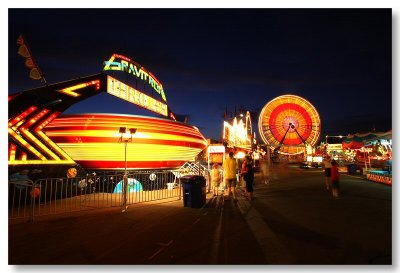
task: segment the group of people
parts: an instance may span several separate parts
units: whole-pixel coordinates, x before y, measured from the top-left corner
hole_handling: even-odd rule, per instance
[[[231,151],[228,158],[224,161],[223,165],[224,177],[225,185],[227,189],[227,199],[231,199],[230,198],[232,194],[235,202],[237,201],[237,195],[236,188],[238,181],[237,176],[237,172],[238,166],[236,161],[233,156],[235,155]],[[246,197],[249,201],[253,201],[253,184],[254,178],[253,161],[251,156],[247,155],[244,159],[243,163],[241,167],[240,176],[244,179],[246,186]],[[214,196],[218,196],[219,188],[222,181],[222,176],[219,170],[219,164],[215,163],[212,168],[210,176],[211,176],[211,183],[213,188],[213,192]]]
[[[322,163],[322,165],[324,169],[325,179],[325,183],[326,189],[327,191],[331,191],[333,197],[338,198],[339,196],[339,175],[338,164],[334,159],[333,161],[329,155],[327,155],[324,159]]]

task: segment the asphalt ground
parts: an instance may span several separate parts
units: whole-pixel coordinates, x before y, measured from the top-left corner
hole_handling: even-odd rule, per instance
[[[130,206],[127,212],[121,213],[120,208],[112,208],[39,218],[35,222],[8,223],[8,264],[13,265],[260,265],[264,266],[299,265],[371,265],[375,268],[391,269],[392,260],[392,187],[366,180],[359,176],[341,175],[340,199],[335,199],[325,190],[322,169],[301,169],[293,165],[280,164],[273,167],[270,184],[264,184],[260,175],[256,175],[254,193],[255,199],[250,203],[243,195],[243,188],[239,189],[238,201],[208,194],[206,204],[201,208],[183,207],[183,200],[172,200],[154,203],[146,203]]]

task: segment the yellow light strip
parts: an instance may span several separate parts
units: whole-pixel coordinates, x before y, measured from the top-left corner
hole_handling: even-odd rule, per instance
[[[51,157],[55,160],[60,160],[60,158],[49,149],[41,142],[34,136],[30,133],[28,129],[22,128],[21,128],[20,132],[31,140],[37,145]]]
[[[60,154],[64,157],[64,161],[71,163],[73,163],[74,162],[72,158],[66,153],[61,149],[50,139],[41,131],[37,131],[37,134],[45,141],[54,149]]]
[[[71,162],[64,161],[46,160],[17,160],[11,161],[11,160],[7,162],[10,165],[35,165],[52,164],[59,164],[57,165],[64,164],[71,164]]]
[[[30,120],[29,122],[31,126],[33,124],[47,113],[50,111],[47,109],[43,109],[41,112],[31,119]]]
[[[82,117],[81,116],[75,117],[68,117],[57,119],[50,127],[55,125],[53,124],[68,126],[76,126],[84,124],[91,125],[100,126],[115,127],[115,124],[123,122],[125,126],[132,127],[144,127],[149,126],[149,128],[167,129],[172,130],[178,129],[192,132],[194,131],[198,133],[198,130],[190,126],[186,126],[182,124],[170,121],[164,122],[157,121],[159,120],[145,119],[131,118],[123,116],[119,117],[119,116],[112,117],[108,116],[102,117],[97,116],[93,116],[94,124],[91,123],[91,117],[90,115]]]
[[[10,146],[10,150],[9,161],[15,161],[16,147],[15,145],[11,144]]]
[[[89,130],[85,131],[79,130],[57,131],[54,130],[46,132],[46,135],[50,137],[62,136],[64,137],[69,136],[78,137],[76,138],[83,137],[105,137],[119,139],[120,135],[117,131],[103,130]],[[194,143],[198,143],[206,145],[206,140],[190,137],[178,135],[174,135],[161,133],[142,133],[138,131],[134,136],[133,139],[138,139],[161,140],[166,140],[185,141]]]
[[[27,142],[20,136],[10,128],[8,128],[8,133],[11,135],[19,142],[25,147],[28,149],[38,157],[42,160],[43,160],[47,159],[38,151]]]
[[[165,145],[139,144],[137,143],[129,143],[127,146],[127,161],[160,161],[183,160],[190,160],[202,150],[198,148],[180,147]],[[125,154],[123,145],[120,143],[59,143],[58,145],[77,161],[82,160],[98,160],[100,159],[110,161],[123,161]]]
[[[69,87],[59,90],[57,90],[58,92],[63,93],[70,96],[75,97],[77,97],[81,95],[73,91],[76,90],[81,89],[88,86],[93,85],[97,85],[96,88],[98,91],[100,82],[99,80],[95,80],[93,81],[92,81],[85,83],[78,84],[73,86]]]
[[[180,124],[169,123],[165,124],[166,123],[160,123],[149,121],[143,121],[133,120],[133,121],[122,119],[111,119],[103,120],[99,118],[95,117],[95,121],[93,124],[88,121],[88,117],[84,118],[61,118],[50,124],[48,128],[56,127],[60,127],[77,126],[84,124],[88,126],[117,128],[116,124],[124,123],[124,126],[128,127],[146,129],[153,129],[169,131],[177,132],[196,133],[196,135],[200,135],[198,131],[191,127],[183,126]]]
[[[56,112],[54,113],[35,129],[36,132],[42,139],[43,140],[55,150],[64,157],[64,161],[72,163],[75,162],[69,156],[68,154],[67,154],[61,149],[49,138],[47,136],[41,129],[43,128],[57,116],[58,116],[59,112]]]
[[[21,114],[15,118],[10,122],[8,124],[9,127],[13,126],[13,125],[19,121],[20,121],[26,117],[28,115],[37,109],[37,107],[36,106],[33,106],[29,107],[29,109],[25,111]]]

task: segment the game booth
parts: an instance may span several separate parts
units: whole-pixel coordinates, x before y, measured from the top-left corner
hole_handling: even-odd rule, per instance
[[[345,137],[342,144],[345,155],[354,162],[353,164],[368,178],[366,179],[373,181],[389,185],[392,185],[392,130],[385,132],[376,132],[358,133]]]

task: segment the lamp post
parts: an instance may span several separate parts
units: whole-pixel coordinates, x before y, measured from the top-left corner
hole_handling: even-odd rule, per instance
[[[135,128],[129,128],[129,136],[126,131],[127,127],[121,127],[120,126],[119,131],[120,134],[119,143],[123,142],[124,144],[124,158],[125,164],[124,168],[123,185],[122,190],[123,194],[122,207],[122,212],[126,212],[127,208],[128,208],[127,203],[127,193],[128,183],[127,162],[127,143],[132,142],[132,138],[134,134],[135,134],[137,129]]]

